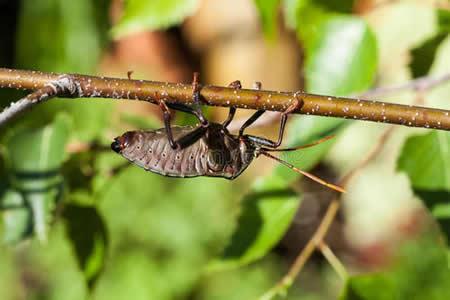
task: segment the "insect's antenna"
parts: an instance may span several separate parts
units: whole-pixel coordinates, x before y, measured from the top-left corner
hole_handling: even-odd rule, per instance
[[[319,183],[337,191],[344,193],[346,193],[346,191],[342,188],[338,186],[331,184],[330,184],[319,178],[309,173],[299,169],[288,163],[264,151],[260,151],[259,153],[264,155],[275,160],[288,167],[296,171],[313,180]]]
[[[289,151],[293,151],[297,150],[314,146],[326,141],[334,137],[334,135],[331,135],[311,144],[301,146],[292,148],[275,149],[265,148],[261,148],[266,152],[278,152]]]

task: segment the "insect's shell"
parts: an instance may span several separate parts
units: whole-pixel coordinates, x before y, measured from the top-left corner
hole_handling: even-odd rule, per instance
[[[239,145],[239,140],[227,132],[223,132],[218,126],[211,126],[203,137],[196,142],[189,146],[180,150],[175,150],[171,148],[164,128],[152,131],[130,131],[115,139],[111,146],[112,149],[134,164],[147,170],[155,173],[170,177],[191,177],[202,176],[223,177],[229,179],[234,179],[242,173],[252,160],[254,156],[254,151],[252,145]],[[171,126],[174,139],[175,141],[196,129],[196,126]],[[212,123],[211,125],[220,125]]]

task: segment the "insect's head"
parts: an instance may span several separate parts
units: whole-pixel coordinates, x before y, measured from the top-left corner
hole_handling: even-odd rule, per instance
[[[111,149],[118,153],[119,153],[130,145],[136,133],[135,131],[130,131],[123,134],[124,135],[115,138],[113,143],[111,145]]]

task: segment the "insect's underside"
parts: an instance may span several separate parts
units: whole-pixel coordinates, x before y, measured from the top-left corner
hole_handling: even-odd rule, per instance
[[[210,122],[204,117],[199,104],[199,91],[197,78],[198,74],[194,72],[193,91],[193,98],[197,109],[182,104],[164,103],[155,93],[155,99],[163,111],[165,127],[154,131],[130,131],[116,138],[111,145],[112,149],[134,164],[148,171],[170,177],[191,177],[202,176],[221,177],[229,179],[233,179],[237,177],[245,170],[255,157],[262,155],[269,157],[310,178],[337,191],[345,192],[342,188],[328,183],[306,172],[299,169],[268,153],[272,151],[291,151],[313,146],[332,137],[328,137],[313,144],[289,149],[276,149],[281,145],[288,114],[302,106],[303,101],[297,98],[288,109],[281,113],[281,123],[279,137],[277,142],[253,135],[244,135],[244,130],[259,118],[266,111],[260,110],[255,112],[244,124],[240,129],[238,135],[233,135],[228,132],[227,127],[233,119],[236,109],[231,107],[227,118],[222,124]],[[196,126],[171,126],[169,108],[193,114],[200,120]],[[229,87],[241,88],[240,81],[234,81]]]

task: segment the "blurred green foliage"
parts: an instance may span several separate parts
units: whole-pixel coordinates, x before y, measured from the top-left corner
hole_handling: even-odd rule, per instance
[[[433,234],[428,234],[413,242],[410,242],[400,248],[399,253],[396,253],[397,259],[393,265],[385,270],[371,274],[356,276],[348,280],[344,292],[339,299],[343,300],[398,300],[405,299],[424,300],[428,299],[437,300],[446,299],[450,298],[450,273],[448,265],[448,257],[447,250],[438,240]]]
[[[42,105],[13,123],[11,127],[0,133],[0,236],[7,246],[0,246],[0,299],[7,299],[160,299],[250,299],[262,294],[278,280],[285,270],[278,260],[269,254],[286,232],[305,195],[290,188],[301,176],[280,164],[270,174],[251,183],[210,178],[180,179],[167,178],[123,165],[124,161],[118,155],[97,149],[81,153],[66,153],[67,144],[72,140],[103,145],[109,144],[108,133],[125,131],[130,126],[143,129],[161,127],[160,121],[122,113],[118,123],[111,116],[115,104],[108,100],[57,99]],[[112,35],[116,38],[141,30],[164,28],[180,23],[200,5],[198,0],[127,0],[120,22],[111,29],[108,13],[111,1],[21,0],[16,36],[16,66],[34,70],[92,74]],[[278,9],[282,6],[286,24],[294,30],[305,51],[306,59],[304,72],[307,92],[337,95],[346,95],[366,90],[374,84],[378,65],[377,40],[366,21],[350,13],[355,1],[313,0],[255,0],[264,32],[271,38],[276,32]],[[404,247],[395,266],[382,272],[349,278],[342,299],[440,299],[447,299],[449,280],[446,250],[433,236]],[[448,203],[449,181],[448,150],[450,146],[447,133],[433,132],[427,135],[410,138],[405,144],[398,164],[401,171],[406,172],[416,193],[425,201],[439,221],[448,223],[450,212]],[[350,122],[340,119],[305,116],[291,121],[286,145],[294,146],[311,143],[331,134],[339,135]],[[327,154],[334,142],[330,140],[315,147],[282,155],[283,159],[304,170],[312,169]],[[412,70],[415,75],[427,73],[436,51],[426,51],[426,60],[418,48],[413,54]],[[449,33],[447,12],[437,11],[440,26],[436,36]],[[295,290],[287,296],[291,299],[321,299],[320,295]],[[437,193],[444,193],[439,204],[433,203]],[[180,116],[180,123],[189,122]],[[442,225],[448,235],[448,225]]]
[[[398,161],[398,170],[407,173],[415,193],[419,196],[437,219],[441,226],[441,228],[446,235],[448,242],[450,239],[450,136],[448,133],[435,130],[425,135],[410,137],[405,143]]]

